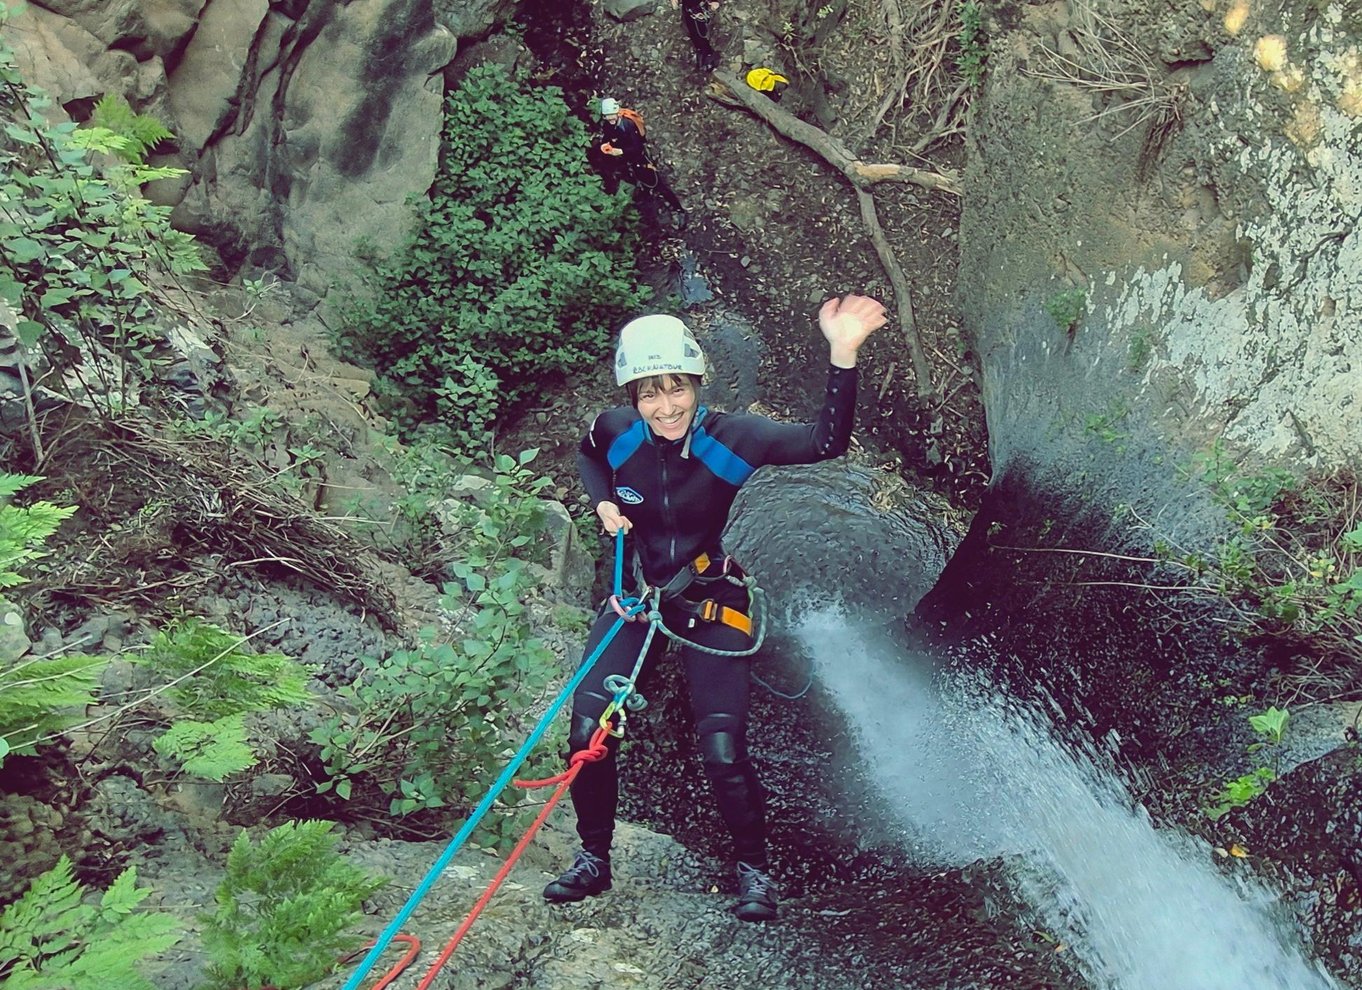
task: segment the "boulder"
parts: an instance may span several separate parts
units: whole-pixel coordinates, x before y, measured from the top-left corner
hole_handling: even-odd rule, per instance
[[[173,221],[218,251],[224,269],[268,270],[295,282],[314,305],[353,275],[357,242],[382,254],[400,245],[408,230],[410,197],[424,195],[433,180],[440,136],[445,67],[452,61],[461,38],[481,35],[510,12],[510,0],[359,0],[341,5],[325,0],[54,0],[13,14],[5,29],[23,74],[80,118],[74,104],[117,90],[175,131],[177,148],[154,163],[188,168],[185,178],[157,183],[147,191],[155,203],[173,207]]]
[[[140,61],[152,55],[163,56],[176,50],[184,38],[193,32],[207,0],[44,0],[43,6],[54,13],[69,19],[104,41],[110,47],[116,46],[129,51]]]
[[[12,12],[4,25],[5,40],[14,52],[16,65],[24,81],[46,92],[54,101],[53,116],[60,118],[66,115],[59,109],[83,100],[90,103],[107,92],[124,90],[124,81],[137,76],[137,61],[128,51],[110,50],[104,40],[95,36],[78,23],[31,4],[17,12]]]
[[[174,111],[177,137],[190,148],[204,148],[219,126],[233,113],[242,85],[252,82],[246,70],[258,51],[256,37],[269,9],[268,0],[215,0],[206,7],[183,55],[169,78],[169,102]]]

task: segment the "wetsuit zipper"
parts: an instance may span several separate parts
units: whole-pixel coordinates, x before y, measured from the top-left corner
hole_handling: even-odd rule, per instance
[[[676,551],[676,530],[672,516],[671,509],[667,464],[667,448],[659,448],[659,456],[665,527],[670,534],[668,560],[670,571],[674,572],[677,568],[675,563]]]

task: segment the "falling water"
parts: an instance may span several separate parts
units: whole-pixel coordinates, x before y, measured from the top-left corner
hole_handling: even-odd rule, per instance
[[[977,683],[939,672],[931,658],[868,634],[865,622],[853,626],[838,609],[806,612],[797,635],[810,656],[820,683],[855,731],[860,757],[898,819],[905,840],[925,861],[964,864],[980,858],[1002,858],[1019,895],[1035,910],[1037,923],[1068,945],[1092,985],[1103,990],[1329,990],[1337,985],[1305,956],[1270,891],[1246,877],[1227,877],[1215,867],[1212,848],[1179,832],[1157,829],[1095,752],[1084,753],[1060,742],[1046,719]],[[853,630],[860,642],[853,653],[845,648]]]

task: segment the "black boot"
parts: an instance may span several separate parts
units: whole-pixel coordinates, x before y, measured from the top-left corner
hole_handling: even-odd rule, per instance
[[[739,892],[735,912],[740,920],[749,921],[760,921],[773,920],[778,916],[779,889],[764,868],[759,868],[744,862],[738,862],[737,869]]]
[[[595,896],[611,889],[612,879],[609,859],[598,856],[585,850],[579,850],[570,868],[544,888],[543,896],[546,901],[560,903],[580,901],[589,896]]]

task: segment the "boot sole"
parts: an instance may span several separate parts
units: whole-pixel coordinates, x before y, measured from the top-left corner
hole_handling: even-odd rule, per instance
[[[734,910],[738,919],[748,922],[769,921],[778,919],[778,908],[757,904],[738,904]]]
[[[552,893],[546,888],[543,894],[543,899],[550,903],[575,903],[584,900],[588,897],[598,896],[610,890],[613,885],[607,884],[599,889],[586,891],[575,891],[560,893],[556,891]]]

